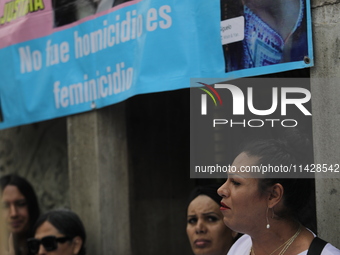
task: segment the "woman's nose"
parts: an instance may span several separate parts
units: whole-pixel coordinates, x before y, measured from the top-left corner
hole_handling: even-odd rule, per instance
[[[10,209],[10,217],[16,217],[18,213],[17,207],[15,205],[11,205],[9,211]]]
[[[41,244],[40,244],[38,253],[36,254],[39,255],[46,255],[46,251],[43,245]]]
[[[203,221],[202,220],[198,220],[196,227],[196,233],[199,234],[206,233],[207,231],[207,229]]]
[[[218,194],[222,197],[229,197],[230,194],[229,189],[227,184],[227,180],[217,191]]]

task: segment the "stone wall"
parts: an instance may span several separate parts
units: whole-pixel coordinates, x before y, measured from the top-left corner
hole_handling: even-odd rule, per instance
[[[67,148],[66,139],[66,118],[57,119],[3,130],[0,131],[0,176],[11,173],[15,173],[27,179],[33,186],[37,194],[42,212],[57,207],[69,207],[68,188],[69,190],[68,171]]]
[[[340,0],[314,0],[312,3],[313,31],[315,62],[315,66],[311,70],[312,105],[313,115],[314,154],[316,163],[340,164],[340,150],[339,148],[340,136],[339,128],[340,124],[340,109],[339,105],[340,89],[339,83],[340,79]],[[332,179],[316,179],[317,218],[318,228],[320,237],[330,242],[337,247],[340,247],[340,237],[338,233],[340,222],[340,205],[339,201],[340,183],[340,178]]]

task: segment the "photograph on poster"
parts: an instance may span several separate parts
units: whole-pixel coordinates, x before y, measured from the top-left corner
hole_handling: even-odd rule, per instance
[[[66,25],[91,15],[107,10],[111,8],[133,0],[73,0],[69,1],[65,0],[52,0],[53,7],[54,11],[54,15],[55,27],[59,27],[65,25]]]
[[[267,0],[246,0],[242,1],[226,0],[221,0],[221,34],[224,54],[226,65],[226,72],[230,72],[238,70],[267,66],[283,63],[299,61],[304,61],[308,56],[307,21],[307,15],[306,0],[273,1]]]

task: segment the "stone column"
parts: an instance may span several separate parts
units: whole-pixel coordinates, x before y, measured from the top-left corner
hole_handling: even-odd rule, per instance
[[[312,5],[313,29],[314,48],[315,66],[311,70],[312,109],[313,113],[313,126],[314,148],[315,162],[331,164],[340,163],[340,134],[339,130],[340,124],[340,24],[340,2],[336,0],[313,0]],[[319,236],[330,242],[335,246],[340,247],[340,237],[339,233],[340,219],[340,202],[339,198],[340,192],[340,174],[338,174],[339,178],[316,179],[316,194],[317,220]]]
[[[81,218],[85,225],[88,237],[87,244],[88,254],[108,254],[127,255],[131,254],[130,239],[129,196],[129,182],[127,148],[125,113],[125,103],[121,103],[98,110],[69,117],[67,121],[68,137],[69,172],[70,192],[70,199],[71,209],[75,211]]]

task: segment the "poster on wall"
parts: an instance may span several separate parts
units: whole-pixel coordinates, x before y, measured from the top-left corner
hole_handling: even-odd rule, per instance
[[[270,30],[260,22],[260,29],[253,21],[259,21],[263,16],[247,4],[233,8],[228,1],[212,1],[170,0],[166,2],[151,0],[11,0],[0,0],[0,87],[1,129],[74,114],[96,109],[123,101],[132,96],[139,94],[190,88],[190,77],[217,77],[231,79],[307,67],[313,64],[309,26],[310,22],[309,1],[289,1],[298,11],[292,13],[288,20],[297,19],[290,31],[291,35],[277,36],[277,41],[263,38],[282,31]],[[264,34],[258,34],[258,38],[250,37],[250,30],[265,30]],[[247,45],[250,51],[241,50]],[[265,42],[271,46],[264,46]]]

